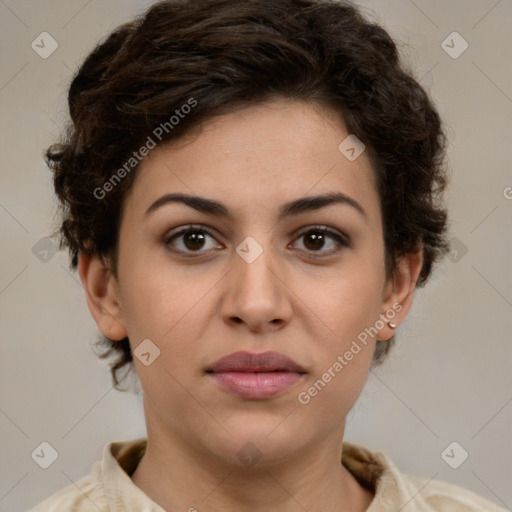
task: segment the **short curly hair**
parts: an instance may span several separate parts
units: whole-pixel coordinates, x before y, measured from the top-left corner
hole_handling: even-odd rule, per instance
[[[69,88],[68,101],[71,120],[63,139],[46,150],[46,161],[53,172],[55,191],[60,202],[60,248],[69,248],[72,270],[77,268],[79,252],[98,254],[111,264],[111,270],[116,277],[118,238],[123,200],[131,186],[138,166],[133,156],[159,129],[159,143],[178,139],[208,119],[277,97],[310,101],[340,112],[348,130],[364,143],[377,178],[381,206],[387,273],[393,272],[399,256],[422,249],[423,263],[417,285],[423,286],[431,273],[433,264],[450,249],[446,238],[447,214],[440,200],[448,180],[444,163],[446,141],[438,113],[428,95],[402,63],[395,43],[382,27],[363,16],[359,8],[348,1],[330,0],[168,0],[156,3],[142,15],[118,27],[90,53],[76,73]],[[133,361],[128,338],[118,341],[103,337],[97,342],[108,349],[98,357],[118,356],[109,366],[115,387],[120,390],[119,370],[128,365],[133,370]],[[377,341],[373,363],[379,365],[395,340]],[[170,115],[184,113],[176,123]],[[112,183],[115,173],[120,179]]]

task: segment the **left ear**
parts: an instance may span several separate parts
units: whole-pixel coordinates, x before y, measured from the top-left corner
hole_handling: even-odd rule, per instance
[[[421,247],[417,252],[408,253],[398,259],[397,264],[392,276],[387,281],[383,291],[383,298],[381,314],[381,318],[384,322],[384,327],[378,331],[377,339],[385,341],[389,340],[395,333],[395,329],[389,328],[388,321],[393,323],[399,326],[405,319],[412,305],[414,293],[423,262],[423,252]]]

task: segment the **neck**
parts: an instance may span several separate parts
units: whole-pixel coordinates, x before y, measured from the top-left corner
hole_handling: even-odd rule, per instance
[[[192,512],[206,510],[217,512],[266,512],[270,509],[274,512],[295,512],[300,509],[311,511],[336,510],[347,512],[362,512],[367,510],[373,498],[373,493],[362,488],[351,474],[341,463],[343,433],[326,437],[320,446],[304,449],[285,461],[261,467],[257,464],[251,467],[227,462],[219,462],[218,458],[189,444],[174,434],[148,428],[148,441],[145,454],[131,478],[153,501],[169,512],[184,510]]]

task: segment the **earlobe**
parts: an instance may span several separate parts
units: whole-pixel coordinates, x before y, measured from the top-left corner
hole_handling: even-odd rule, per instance
[[[127,336],[125,325],[120,306],[118,288],[117,283],[115,278],[99,256],[95,254],[91,255],[79,252],[79,274],[86,296],[88,307],[99,329],[105,337],[115,340],[121,340]]]
[[[398,259],[394,273],[387,282],[384,290],[383,299],[383,310],[380,317],[386,319],[384,328],[379,331],[378,339],[384,340],[388,340],[395,334],[395,330],[405,319],[411,307],[417,282],[420,274],[423,262],[422,249],[415,252],[408,253]]]

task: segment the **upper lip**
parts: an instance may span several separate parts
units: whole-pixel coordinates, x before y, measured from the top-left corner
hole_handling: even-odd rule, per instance
[[[253,353],[245,351],[238,351],[220,359],[210,367],[206,369],[206,372],[264,372],[283,371],[301,373],[306,373],[306,370],[297,363],[288,357],[278,352],[270,351],[259,353]]]

